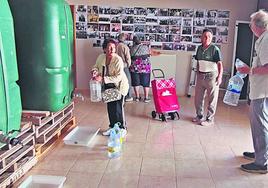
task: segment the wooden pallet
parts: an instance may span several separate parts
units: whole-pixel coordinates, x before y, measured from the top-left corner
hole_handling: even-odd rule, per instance
[[[35,158],[35,127],[31,122],[22,122],[20,132],[16,137],[20,140],[21,144],[15,145],[17,146],[12,146],[8,144],[4,145],[0,150],[0,187],[7,187],[13,182],[17,179],[23,175],[22,172],[22,168],[24,173],[25,174],[28,170],[22,165],[24,165],[33,158]],[[34,165],[30,165],[31,167]]]
[[[3,173],[24,156],[30,151],[34,148],[35,142],[34,134],[35,134],[34,130],[34,126],[30,123],[22,123],[23,128],[22,129],[23,131],[18,134],[16,138],[18,138],[21,142],[23,144],[19,144],[15,146],[10,146],[12,145],[7,144],[2,147],[0,151],[0,175]]]
[[[5,173],[0,176],[0,188],[1,188],[13,187],[13,184],[18,180],[32,168],[37,162],[37,161],[36,157],[25,157],[23,158],[17,162],[17,168],[14,172],[10,171],[6,171]]]
[[[38,142],[35,146],[36,152],[36,156],[38,160],[41,160],[50,150],[56,146],[57,142],[58,139],[65,136],[68,133],[76,126],[76,119],[77,118],[73,117],[69,119],[67,119],[67,118],[62,121],[61,124],[60,128],[52,133],[53,134],[49,134],[49,139],[47,139],[45,143],[41,144],[38,144]]]
[[[31,122],[35,125],[42,127],[44,125],[48,123],[54,123],[59,119],[62,117],[62,113],[67,113],[68,111],[72,111],[74,107],[74,103],[73,102],[71,103],[63,109],[57,112],[41,111],[33,111],[23,110],[22,113],[22,119],[23,121],[27,121]],[[53,121],[51,122],[49,121]]]

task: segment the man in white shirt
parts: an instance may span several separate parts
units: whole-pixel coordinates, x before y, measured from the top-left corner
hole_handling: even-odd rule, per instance
[[[254,152],[244,152],[243,154],[246,159],[254,160],[254,162],[245,165],[241,165],[241,169],[248,172],[253,173],[267,173],[268,147],[268,53],[268,13],[262,10],[260,10],[252,14],[251,17],[250,27],[255,36],[259,38],[258,39],[255,44],[256,56],[253,58],[252,67],[245,66],[237,69],[241,73],[249,74],[250,84],[250,89],[249,98],[251,99],[250,108],[250,120],[253,142],[254,148]]]

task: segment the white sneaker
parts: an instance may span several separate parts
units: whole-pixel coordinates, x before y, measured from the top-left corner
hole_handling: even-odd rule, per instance
[[[121,137],[124,138],[125,138],[127,134],[127,130],[126,129],[122,129],[120,130],[121,132]]]
[[[106,131],[102,132],[102,135],[105,136],[110,136],[111,128],[108,128]]]

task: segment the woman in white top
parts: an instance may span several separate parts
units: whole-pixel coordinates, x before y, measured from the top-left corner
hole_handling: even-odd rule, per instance
[[[106,39],[103,44],[104,54],[99,55],[94,66],[92,70],[92,75],[94,79],[101,82],[103,81],[105,89],[115,87],[119,89],[119,91],[122,95],[121,99],[119,100],[107,103],[107,108],[110,124],[107,130],[103,132],[103,135],[108,136],[110,135],[110,131],[114,126],[114,124],[120,122],[120,127],[124,135],[126,134],[125,123],[124,110],[123,105],[124,107],[124,97],[127,95],[129,87],[128,80],[125,74],[124,69],[124,64],[120,56],[115,53],[116,49],[116,45],[114,41],[110,39]]]

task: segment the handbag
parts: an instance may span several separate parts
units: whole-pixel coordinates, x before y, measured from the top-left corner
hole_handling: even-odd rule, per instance
[[[102,99],[104,103],[107,103],[115,101],[120,100],[122,96],[118,89],[116,88],[115,84],[112,83],[106,84],[103,83],[103,86]],[[103,76],[104,74],[104,66],[103,68]]]
[[[102,95],[102,99],[104,103],[107,103],[115,101],[120,100],[122,96],[121,95],[121,94],[117,88],[109,88],[111,89],[107,89],[103,91]]]

